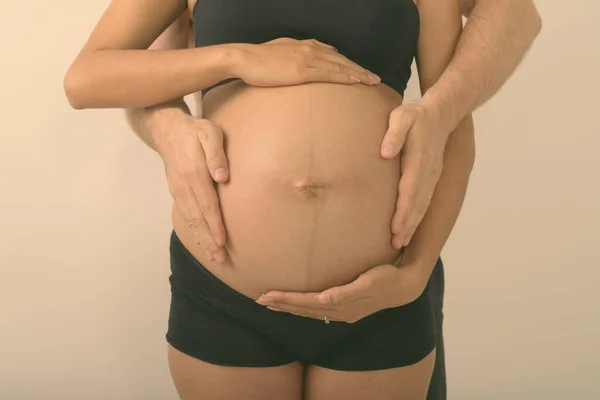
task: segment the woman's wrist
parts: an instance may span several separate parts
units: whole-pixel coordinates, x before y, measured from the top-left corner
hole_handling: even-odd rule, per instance
[[[223,80],[228,79],[240,78],[242,69],[248,66],[246,61],[248,52],[246,50],[247,46],[252,46],[251,44],[237,43],[227,43],[229,44],[217,45],[219,54],[218,63]]]
[[[397,265],[400,268],[411,268],[416,281],[426,284],[440,255],[439,254],[435,254],[425,251],[425,249],[412,243],[404,249],[402,257]]]

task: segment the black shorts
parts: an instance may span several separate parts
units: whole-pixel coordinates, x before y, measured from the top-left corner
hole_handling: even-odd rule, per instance
[[[172,296],[166,340],[175,348],[186,354],[209,363],[227,366],[266,367],[280,366],[296,361],[335,370],[354,371],[380,370],[410,365],[420,361],[436,347],[435,302],[430,294],[431,288],[429,283],[420,297],[410,304],[380,311],[352,324],[334,321],[326,325],[323,321],[270,310],[228,286],[212,274],[194,258],[173,232],[171,236],[170,249],[171,273],[170,280]]]

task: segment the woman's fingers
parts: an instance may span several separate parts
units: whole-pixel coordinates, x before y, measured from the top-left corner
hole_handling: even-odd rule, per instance
[[[303,77],[306,82],[325,82],[345,84],[351,84],[360,83],[361,81],[359,77],[355,76],[356,74],[349,72],[345,72],[335,71],[317,67],[309,67],[304,69],[304,77]]]
[[[313,59],[306,70],[306,74],[312,81],[316,81],[338,83],[357,83],[374,84],[368,72],[358,70],[345,65],[322,59]]]
[[[320,59],[330,63],[331,68],[338,69],[342,69],[346,71],[352,71],[361,79],[361,83],[368,84],[372,85],[380,83],[381,79],[375,74],[352,61],[347,58],[339,53],[328,52],[324,52],[320,55]]]
[[[308,39],[307,42],[314,44],[314,45],[319,46],[326,48],[335,52],[338,52],[337,48],[336,48],[333,46],[322,42],[316,39]]]

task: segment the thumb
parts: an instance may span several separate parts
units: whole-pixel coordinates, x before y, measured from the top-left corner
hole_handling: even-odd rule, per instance
[[[207,166],[214,181],[222,183],[229,179],[229,175],[228,164],[224,149],[224,141],[222,129],[211,123],[203,125],[201,132],[199,132],[198,137],[204,152]]]
[[[317,296],[319,303],[324,305],[329,304],[339,304],[351,300],[355,297],[369,288],[372,280],[368,275],[368,271],[362,274],[354,281],[348,284],[331,288],[324,291]]]
[[[393,110],[390,114],[388,130],[387,131],[382,142],[381,149],[381,156],[386,159],[390,159],[396,157],[399,153],[405,142],[408,132],[414,123],[415,119],[414,115],[408,107],[404,106],[400,106]]]

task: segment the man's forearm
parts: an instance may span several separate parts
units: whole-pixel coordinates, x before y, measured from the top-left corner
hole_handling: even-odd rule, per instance
[[[541,20],[532,0],[476,0],[458,44],[454,55],[448,67],[434,86],[425,93],[422,102],[433,106],[439,113],[448,129],[448,133],[466,116],[494,95],[507,80],[518,65],[530,47],[541,28]]]
[[[417,264],[423,266],[429,276],[454,226],[460,212],[466,193],[470,174],[474,164],[475,156],[474,130],[473,121],[470,115],[459,123],[454,132],[450,135],[445,149],[443,170],[433,196],[432,201],[425,215],[409,245],[404,252],[400,265]]]
[[[160,145],[156,140],[160,140],[163,133],[173,128],[175,121],[173,117],[185,115],[191,115],[189,108],[183,99],[179,99],[155,106],[143,108],[129,109],[126,110],[127,119],[130,126],[136,134],[144,143],[157,152]]]

